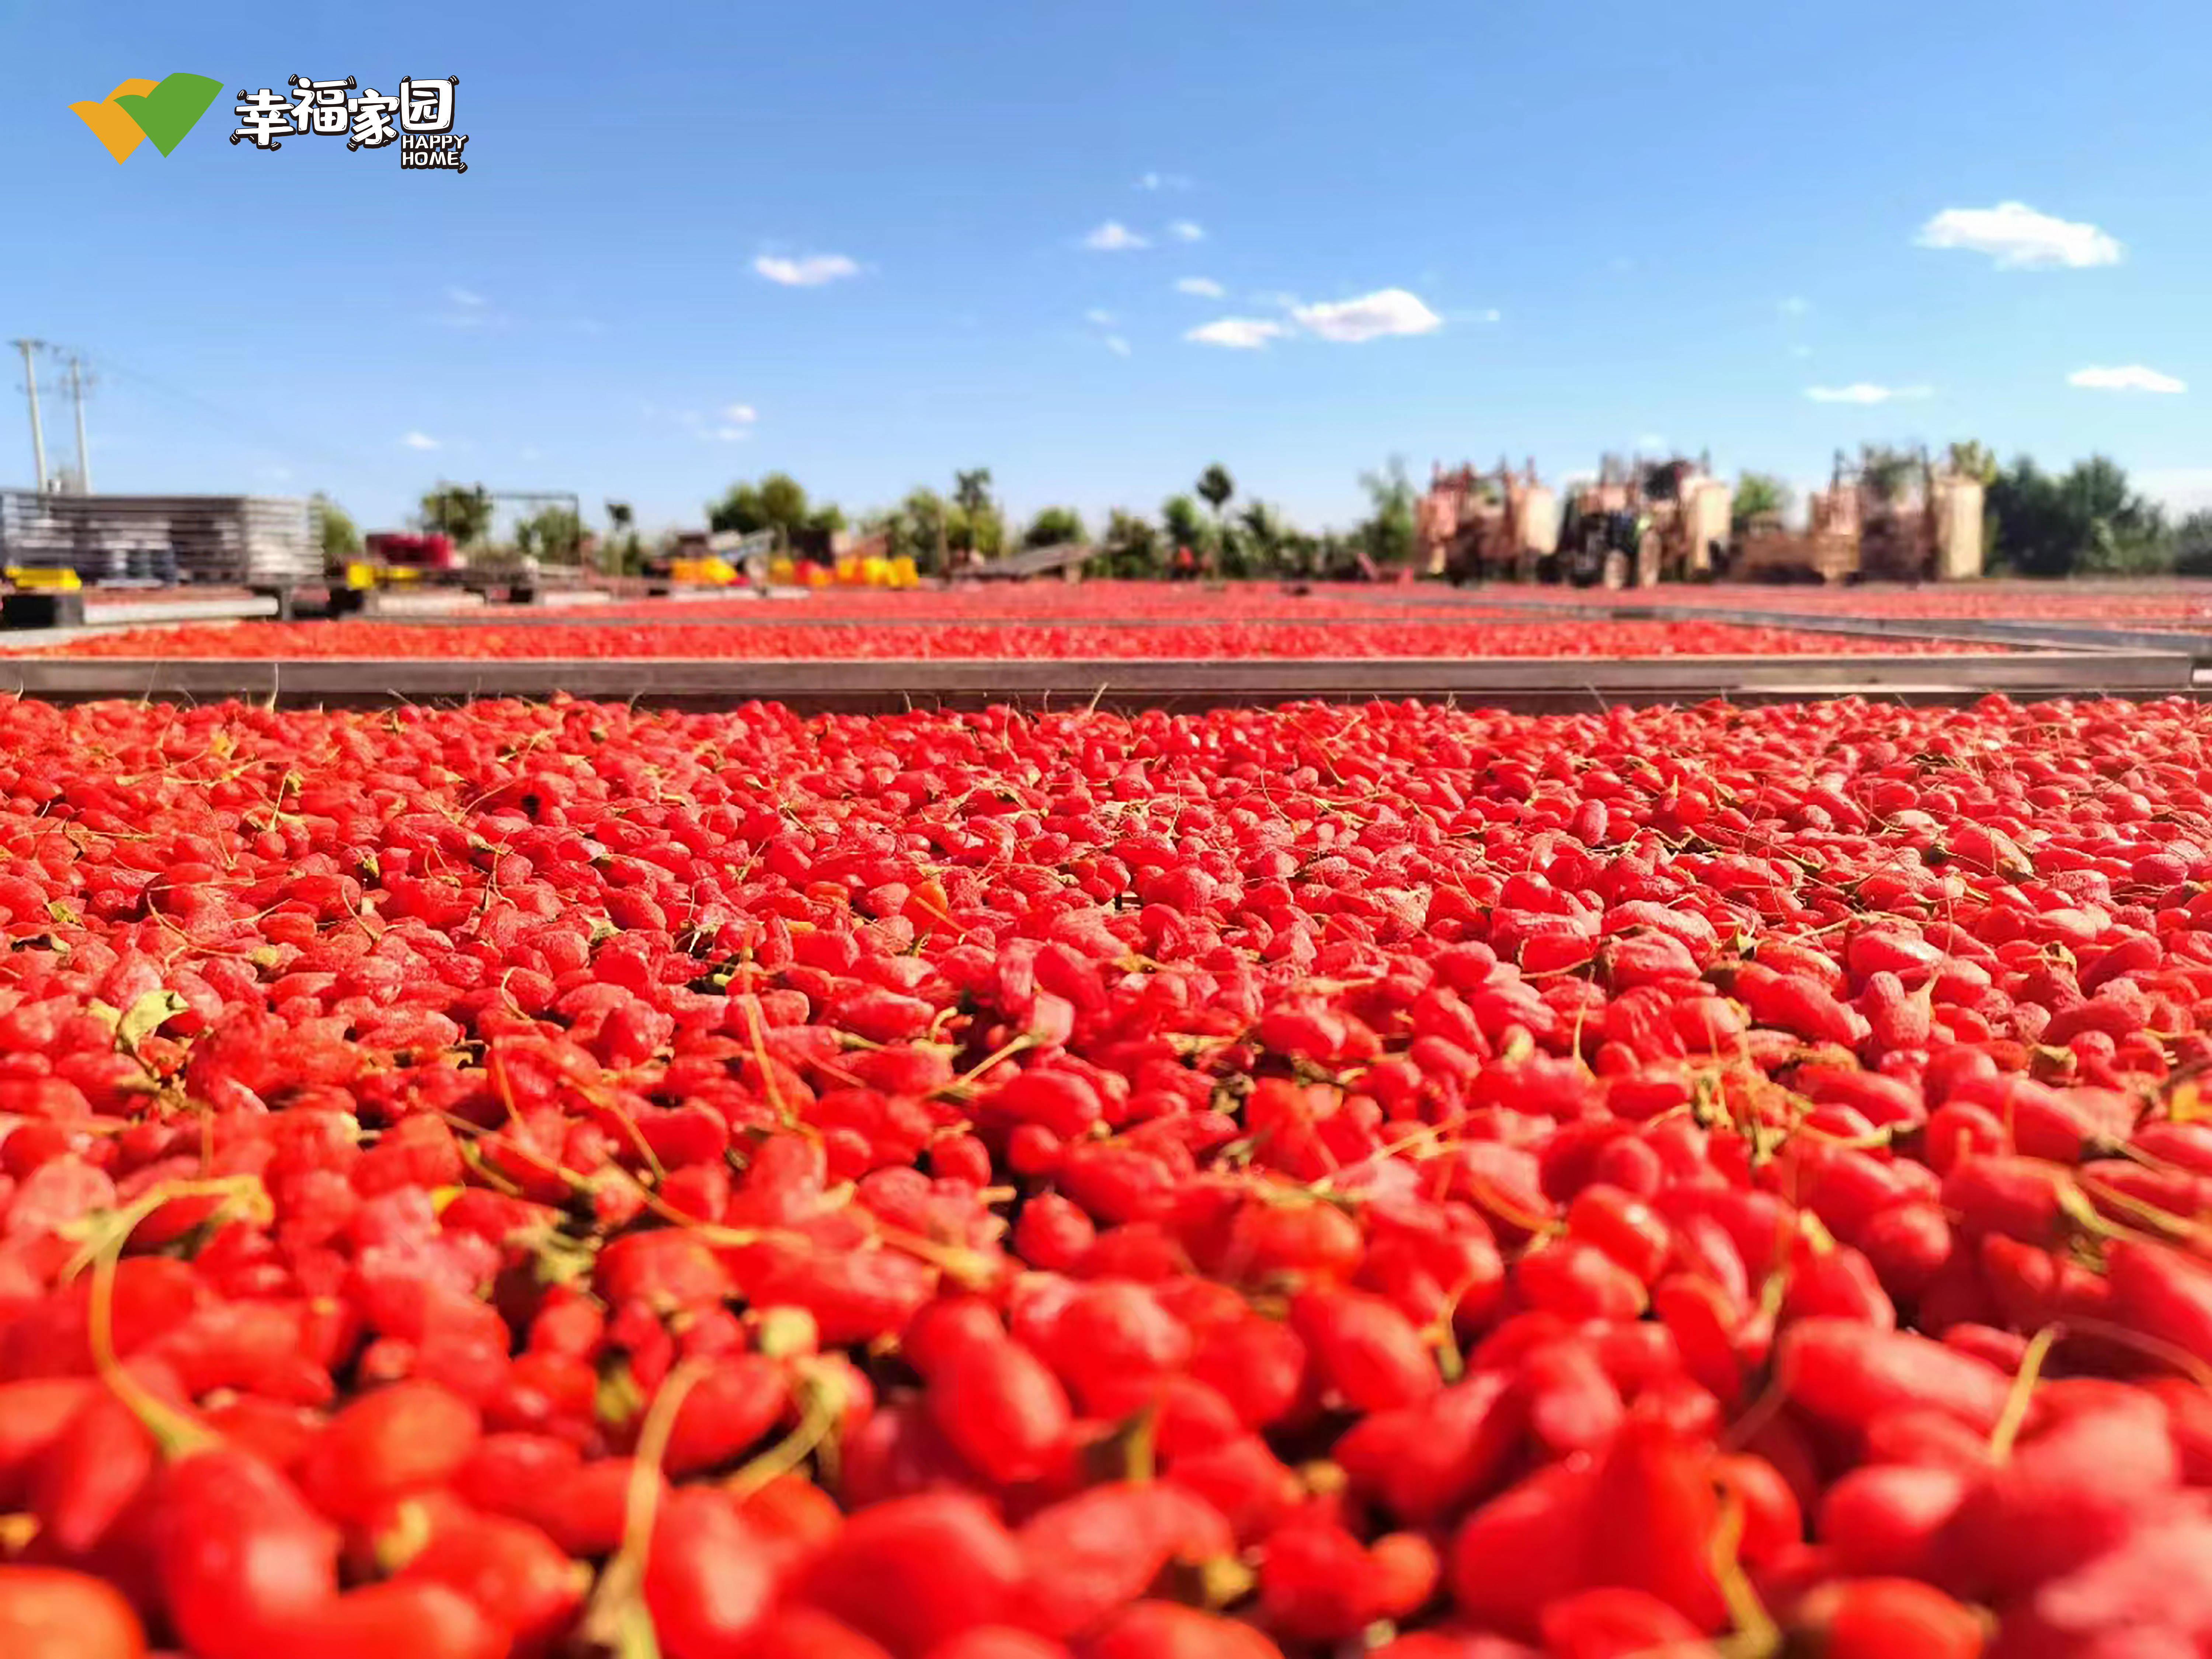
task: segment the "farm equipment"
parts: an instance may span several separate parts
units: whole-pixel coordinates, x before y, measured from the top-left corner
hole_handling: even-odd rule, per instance
[[[1608,589],[1655,586],[1659,580],[1705,580],[1726,557],[1732,492],[1726,482],[1710,476],[1703,464],[1680,459],[1651,466],[1607,457],[1596,481],[1581,485],[1569,500],[1559,574],[1577,586],[1600,586]]]
[[[1487,578],[1618,588],[1706,577],[1727,547],[1731,490],[1698,464],[1679,459],[1652,467],[1607,458],[1597,479],[1577,487],[1562,509],[1553,492],[1538,482],[1533,461],[1521,473],[1503,464],[1493,471],[1435,470],[1429,491],[1416,510],[1419,556],[1429,574],[1459,584]]]
[[[1488,578],[1527,580],[1546,577],[1559,549],[1559,518],[1556,496],[1539,482],[1533,460],[1518,474],[1502,460],[1496,471],[1479,473],[1468,465],[1449,473],[1436,465],[1429,490],[1416,507],[1417,558],[1431,576],[1443,576],[1456,586]]]
[[[85,590],[204,586],[246,589],[289,605],[295,588],[314,582],[319,568],[309,503],[299,499],[235,496],[153,496],[0,490],[0,568],[7,571],[6,626],[50,626],[80,613]]]
[[[1902,463],[1893,456],[1875,465],[1854,464],[1838,454],[1828,489],[1810,493],[1806,528],[1788,530],[1770,516],[1747,526],[1727,572],[1734,579],[1778,583],[1847,583],[1867,580],[1910,582],[1970,579],[1981,574],[1984,490],[1979,480],[1938,471],[1925,451]]]

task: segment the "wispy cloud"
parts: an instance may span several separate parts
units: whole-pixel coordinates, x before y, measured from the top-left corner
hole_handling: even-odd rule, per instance
[[[1297,307],[1292,314],[1301,327],[1323,339],[1337,343],[1362,343],[1385,337],[1424,334],[1442,327],[1442,319],[1413,293],[1395,287],[1345,301]]]
[[[1197,297],[1216,299],[1222,298],[1225,292],[1222,284],[1212,279],[1200,276],[1179,278],[1173,285],[1179,293]]]
[[[1307,304],[1287,294],[1255,295],[1257,301],[1280,305],[1290,313],[1288,320],[1242,316],[1222,318],[1185,332],[1184,338],[1194,343],[1243,349],[1260,349],[1273,341],[1306,335],[1336,343],[1360,343],[1388,337],[1425,334],[1443,326],[1443,319],[1408,289],[1392,288],[1339,301]],[[1495,322],[1500,313],[1493,311],[1463,314]]]
[[[1998,268],[2083,268],[2118,264],[2124,256],[2124,245],[2091,222],[2066,221],[2039,212],[2019,202],[2006,202],[1988,209],[1952,208],[1938,212],[1923,226],[1916,239],[1918,246],[1936,249],[1972,251],[1990,255]]]
[[[1238,317],[1227,317],[1193,328],[1182,336],[1188,342],[1237,349],[1261,349],[1271,341],[1285,337],[1291,331],[1285,324],[1272,319]]]
[[[1141,174],[1136,182],[1135,187],[1140,191],[1150,191],[1188,190],[1194,182],[1187,176],[1176,173],[1151,171]]]
[[[1634,440],[1632,447],[1638,451],[1650,452],[1662,451],[1668,447],[1664,435],[1653,433],[1639,434]]]
[[[1206,234],[1202,226],[1190,220],[1177,220],[1168,225],[1168,234],[1177,240],[1191,243],[1204,240]]]
[[[526,463],[533,463],[542,459],[542,452],[535,446],[526,445],[518,449],[518,459]]]
[[[757,412],[754,406],[741,403],[733,403],[724,407],[720,412],[720,418],[726,422],[743,425],[750,425],[757,420]]]
[[[763,254],[753,261],[753,269],[763,277],[779,285],[799,287],[819,286],[857,275],[860,268],[856,261],[843,254],[828,253],[793,258]]]
[[[1113,252],[1138,250],[1150,246],[1149,240],[1117,221],[1109,220],[1091,231],[1084,239],[1083,246],[1095,251]]]
[[[1794,295],[1784,298],[1778,302],[1778,310],[1783,316],[1793,318],[1802,317],[1808,313],[1812,308],[1811,302],[1802,296]]]
[[[743,426],[726,423],[706,429],[705,435],[720,442],[737,442],[744,441],[750,436],[750,429]]]
[[[1103,339],[1103,343],[1108,351],[1117,356],[1126,358],[1131,355],[1131,348],[1127,339],[1117,335],[1108,335]]]
[[[1799,359],[1808,358],[1814,354],[1813,348],[1806,344],[1800,343],[1790,346],[1790,356]]]
[[[454,305],[465,307],[480,307],[488,304],[484,297],[467,289],[457,286],[449,286],[446,291],[447,299]]]
[[[2068,383],[2075,387],[2110,391],[2134,391],[2178,395],[2187,391],[2185,381],[2141,365],[2107,368],[2094,367],[2079,369],[2068,376]]]
[[[1922,386],[1893,388],[1875,384],[1861,382],[1837,387],[1816,386],[1808,388],[1805,394],[1808,398],[1819,403],[1868,405],[1878,404],[1894,400],[1919,400],[1933,396],[1932,388]]]
[[[402,446],[413,450],[424,452],[436,450],[441,447],[438,441],[422,432],[411,430],[402,436],[398,441]]]
[[[1093,308],[1085,313],[1085,320],[1092,325],[1102,327],[1111,327],[1116,320],[1113,313],[1102,308]]]

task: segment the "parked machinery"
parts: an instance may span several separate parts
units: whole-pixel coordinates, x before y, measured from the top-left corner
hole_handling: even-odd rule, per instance
[[[1868,580],[1910,582],[1972,579],[1982,574],[1984,487],[1978,479],[1937,470],[1925,450],[1911,457],[1885,456],[1857,465],[1838,454],[1828,489],[1811,492],[1803,530],[1786,529],[1771,517],[1747,526],[1727,570],[1731,577],[1744,580],[1793,583],[1840,583]]]
[[[1538,480],[1533,460],[1518,474],[1502,460],[1496,471],[1479,473],[1466,465],[1450,473],[1436,465],[1429,491],[1416,506],[1417,558],[1431,576],[1445,576],[1455,585],[1484,579],[1547,580],[1559,551],[1559,517],[1557,496]]]
[[[27,570],[72,570],[85,586],[220,586],[278,592],[315,580],[319,572],[310,505],[298,499],[240,496],[161,496],[0,491],[0,564]]]
[[[1662,580],[1707,580],[1727,559],[1733,491],[1725,481],[1711,476],[1706,463],[1678,459],[1653,465],[1607,456],[1595,481],[1579,486],[1571,498],[1566,518],[1564,576],[1578,586],[1599,585],[1610,589],[1654,585]]]
[[[1732,490],[1700,464],[1681,459],[1650,466],[1608,457],[1596,479],[1580,485],[1571,495],[1563,517],[1557,497],[1537,480],[1533,462],[1518,474],[1504,463],[1492,472],[1437,468],[1416,516],[1419,556],[1429,573],[1459,582],[1486,578],[1568,583],[1610,588],[1707,577],[1727,553]]]

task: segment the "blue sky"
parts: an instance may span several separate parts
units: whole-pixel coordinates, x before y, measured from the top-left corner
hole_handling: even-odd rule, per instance
[[[987,464],[1012,507],[1154,506],[1211,461],[1310,524],[1355,517],[1363,468],[1532,454],[1554,481],[1643,440],[1810,480],[1838,444],[1970,436],[2057,463],[2101,449],[2177,500],[2212,501],[2212,329],[2204,319],[2212,136],[2201,104],[2212,9],[2183,0],[2108,8],[1959,0],[1940,6],[1478,6],[1294,3],[378,6],[46,6],[9,0],[0,100],[9,202],[0,225],[0,338],[26,333],[81,349],[99,376],[88,411],[95,485],[107,489],[330,491],[368,527],[394,525],[437,477],[632,500],[647,524],[691,522],[729,481],[777,467],[855,508]],[[272,154],[226,143],[234,94],[296,74],[395,91],[402,74],[456,75],[467,173],[402,172],[396,155],[302,135]],[[226,94],[169,157],[147,144],[118,167],[66,106],[180,70],[223,80]],[[23,400],[0,387],[0,483],[29,482]],[[2183,392],[2071,386],[2069,375],[2133,368]],[[48,398],[49,453],[71,454],[66,406]]]

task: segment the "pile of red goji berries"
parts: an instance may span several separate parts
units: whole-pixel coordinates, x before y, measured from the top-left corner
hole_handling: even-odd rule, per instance
[[[775,707],[678,715],[576,702],[362,713],[0,702],[0,1649],[6,1655],[726,1659],[1486,1659],[1826,1655],[1831,1659],[2138,1659],[2212,1653],[2212,1124],[2197,1091],[2212,1048],[2212,717],[2190,703],[2010,705],[1822,704],[1529,718],[1411,704],[1168,714],[799,718]]]

